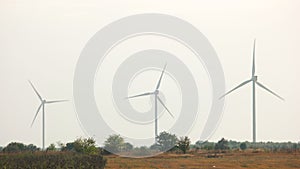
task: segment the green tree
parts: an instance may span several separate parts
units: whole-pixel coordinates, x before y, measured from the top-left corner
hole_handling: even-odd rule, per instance
[[[3,152],[18,152],[25,151],[26,149],[26,145],[25,145],[22,143],[14,142],[12,142],[8,144],[3,150]]]
[[[75,140],[73,145],[74,147],[75,152],[81,153],[85,152],[84,151],[83,143],[84,145],[83,140],[82,138],[79,138]]]
[[[235,141],[231,140],[230,141],[229,139],[228,144],[229,149],[239,149],[240,147],[240,142]]]
[[[56,148],[54,144],[53,143],[49,145],[49,148],[48,146],[46,150],[49,151],[56,151]]]
[[[146,156],[151,154],[148,147],[144,146],[140,146],[142,147],[135,147],[132,152],[134,154],[132,155],[142,156]]]
[[[79,138],[74,141],[75,142],[67,143],[65,147],[64,145],[61,150],[64,151],[72,151],[80,153],[91,154],[97,154],[99,153],[99,149],[97,148],[95,144],[95,140],[92,138],[87,138],[81,139],[83,138]]]
[[[75,151],[74,144],[74,142],[69,142],[71,143],[67,143],[64,147],[63,146],[61,150],[64,151]]]
[[[293,143],[292,148],[294,152],[296,152],[298,147],[297,143]],[[1,148],[0,147],[0,149],[1,149]]]
[[[243,150],[247,149],[247,144],[244,142],[240,144],[240,149]]]
[[[123,149],[124,145],[124,139],[119,135],[110,135],[107,139],[104,144],[105,145],[104,148],[108,151],[114,153],[120,152]]]
[[[213,150],[215,146],[215,143],[206,141],[197,141],[195,145],[200,149],[209,150]]]
[[[39,148],[36,148],[38,147],[32,144],[30,144],[26,146],[26,149],[33,152],[34,151],[39,151]]]
[[[75,140],[73,145],[76,152],[88,154],[97,154],[98,152],[98,150],[95,145],[95,140],[92,138],[83,138],[85,139],[80,138]]]
[[[176,135],[165,132],[161,132],[157,138],[157,144],[159,147],[161,151],[167,151],[171,149],[176,146],[177,140],[178,140],[176,136]]]
[[[133,149],[133,145],[127,142],[125,144],[124,142],[123,149],[125,151],[131,151]]]
[[[83,143],[84,153],[89,154],[98,154],[99,152],[99,151],[95,144],[96,144],[96,141],[92,138],[87,138],[89,139],[84,139]]]
[[[185,155],[186,153],[190,148],[190,143],[191,143],[190,139],[186,136],[185,137],[181,137],[177,144],[178,147]]]
[[[160,146],[156,143],[150,146],[151,151],[152,150],[160,150]]]
[[[225,139],[223,138],[219,141],[218,142],[215,146],[215,149],[218,150],[224,150],[229,149],[228,145],[228,141]]]

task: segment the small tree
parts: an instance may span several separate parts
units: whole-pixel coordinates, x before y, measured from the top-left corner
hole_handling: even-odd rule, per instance
[[[131,151],[133,149],[133,145],[127,142],[125,144],[124,142],[123,149],[125,151]]]
[[[28,150],[33,152],[34,151],[38,151],[40,149],[36,147],[38,146],[32,145],[34,144],[29,144],[27,147],[26,145],[27,149]]]
[[[195,145],[200,149],[209,150],[213,150],[215,146],[215,143],[206,141],[197,141]]]
[[[240,144],[240,149],[244,151],[246,148],[247,150],[247,146],[245,142],[244,142]]]
[[[152,150],[160,150],[160,146],[156,143],[150,146],[151,151]]]
[[[95,143],[96,145],[96,141],[92,138],[87,138],[89,139],[84,139],[83,143],[84,153],[89,154],[98,154],[99,152],[99,151],[96,146]]]
[[[62,143],[61,147],[62,146],[61,150],[64,151],[72,151],[80,153],[91,154],[97,154],[99,153],[99,149],[95,146],[95,140],[93,138],[89,138],[81,139],[83,138],[78,138],[73,142],[67,143],[65,147]]]
[[[157,144],[160,148],[161,151],[167,151],[171,149],[176,146],[177,140],[178,140],[176,136],[176,135],[165,132],[161,132],[157,138]]]
[[[18,152],[25,151],[26,149],[26,145],[25,145],[22,143],[14,142],[12,142],[8,144],[3,150],[3,152]]]
[[[228,145],[228,141],[225,139],[223,138],[219,141],[218,142],[215,146],[215,149],[218,150],[224,150],[229,149]]]
[[[56,148],[54,144],[53,143],[49,145],[49,148],[48,146],[46,150],[49,151],[56,151]]]
[[[104,148],[108,151],[114,153],[120,152],[123,148],[124,144],[124,139],[119,135],[110,135],[107,139],[104,144],[105,145]]]
[[[296,152],[298,147],[297,143],[293,143],[292,148],[294,152]]]
[[[190,143],[191,143],[189,138],[186,136],[185,137],[181,137],[177,144],[179,149],[185,154],[186,154],[186,153],[190,148]]]
[[[84,148],[83,143],[84,145],[83,141],[84,142],[82,138],[79,138],[75,140],[73,144],[74,148],[75,151],[79,153],[83,153],[84,152]]]
[[[146,156],[151,154],[148,147],[144,146],[140,146],[142,147],[135,147],[132,152],[134,154],[132,155],[142,156]]]
[[[58,141],[56,142],[57,146],[58,151],[59,150],[63,150],[65,148],[65,144],[60,141]]]
[[[74,142],[69,142],[71,143],[66,143],[66,145],[62,147],[62,149],[60,150],[65,151],[75,151],[74,146]]]

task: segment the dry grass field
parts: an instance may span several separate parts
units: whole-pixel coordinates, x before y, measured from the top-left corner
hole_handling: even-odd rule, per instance
[[[247,168],[252,169],[264,169],[268,168],[273,169],[287,169],[291,168],[296,169],[300,169],[300,152],[294,153],[278,152],[274,153],[266,152],[258,152],[248,151],[246,152],[230,152],[219,154],[218,153],[218,157],[214,157],[208,158],[208,156],[214,155],[209,153],[197,153],[192,155],[172,154],[165,154],[154,157],[146,158],[136,158],[138,159],[120,157],[112,155],[105,156],[107,163],[105,168],[110,169],[120,168],[127,169],[144,169],[148,168],[159,169],[219,169],[227,168],[232,169],[243,169]]]

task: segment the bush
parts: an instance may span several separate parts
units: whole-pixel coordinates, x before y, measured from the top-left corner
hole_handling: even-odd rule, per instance
[[[157,146],[159,147],[160,151],[167,151],[171,149],[176,146],[176,144],[178,140],[176,136],[176,135],[165,132],[161,132],[157,138]]]
[[[87,154],[91,154],[95,155],[100,153],[98,148],[95,145],[95,140],[92,138],[87,138],[89,139],[83,138],[85,139],[80,138],[78,140],[77,138],[74,142],[68,143],[67,142],[66,146],[62,146],[61,150],[64,151],[70,151],[74,152]]]
[[[226,139],[222,138],[221,140],[216,143],[218,144],[215,144],[215,150],[225,150],[229,149],[228,142]]]
[[[49,148],[48,146],[46,150],[49,151],[56,151],[56,148],[54,144],[50,144]]]
[[[178,147],[185,155],[186,153],[190,148],[190,143],[191,143],[190,139],[186,136],[185,137],[181,137],[177,144],[178,144]]]
[[[38,148],[34,145],[32,144],[26,145],[22,143],[14,142],[12,142],[10,143],[5,147],[1,150],[6,153],[14,153],[28,151],[35,152],[33,151],[37,151],[40,149]]]
[[[243,150],[247,149],[247,146],[245,142],[244,142],[240,144],[240,149]]]
[[[3,152],[20,152],[26,150],[26,145],[25,145],[22,143],[14,142],[12,142],[8,144],[3,150]]]
[[[116,153],[121,152],[124,146],[124,138],[123,138],[119,135],[110,135],[107,139],[104,144],[104,149],[112,153]]]
[[[197,141],[195,145],[196,149],[211,150],[213,150],[215,146],[215,143],[213,142],[203,141],[205,142],[201,141]]]
[[[146,156],[151,154],[150,149],[145,146],[141,146],[143,147],[137,147],[133,149],[132,154],[138,156]]]
[[[98,169],[102,169],[105,167],[106,161],[101,155],[93,155],[74,153],[64,153],[60,152],[48,153],[43,153],[22,153],[4,154],[0,155],[0,167],[7,169],[34,169],[59,168],[63,169],[72,168],[80,169],[81,168]]]

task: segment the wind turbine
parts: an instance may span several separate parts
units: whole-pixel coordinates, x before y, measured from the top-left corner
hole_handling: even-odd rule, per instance
[[[158,82],[154,91],[152,92],[148,92],[141,94],[136,95],[127,97],[127,99],[129,99],[143,96],[147,96],[154,95],[155,97],[155,143],[158,135],[158,130],[157,113],[158,115],[157,110],[157,102],[158,100],[161,104],[174,119],[174,116],[172,114],[160,98],[159,95],[159,91],[160,93],[159,89],[161,82],[163,76],[166,68],[166,63],[163,69]]]
[[[255,90],[255,86],[257,85],[262,88],[269,92],[278,98],[282,100],[284,100],[283,98],[274,92],[269,89],[261,83],[259,82],[257,76],[255,74],[255,48],[256,40],[254,40],[253,53],[252,73],[251,79],[245,81],[236,87],[226,93],[220,97],[220,99],[224,97],[235,90],[247,84],[248,83],[252,82],[252,87],[253,85],[252,92],[253,102],[252,100],[253,106],[253,141],[255,144],[256,140],[256,111]]]
[[[62,100],[48,101],[45,99],[43,99],[34,86],[31,82],[30,80],[29,82],[30,84],[36,94],[41,102],[40,106],[38,108],[33,120],[31,124],[31,128],[32,126],[33,125],[36,118],[41,108],[42,108],[42,113],[43,111],[42,118],[42,150],[45,150],[45,106],[46,104],[50,104],[55,103],[69,101],[67,100]]]

